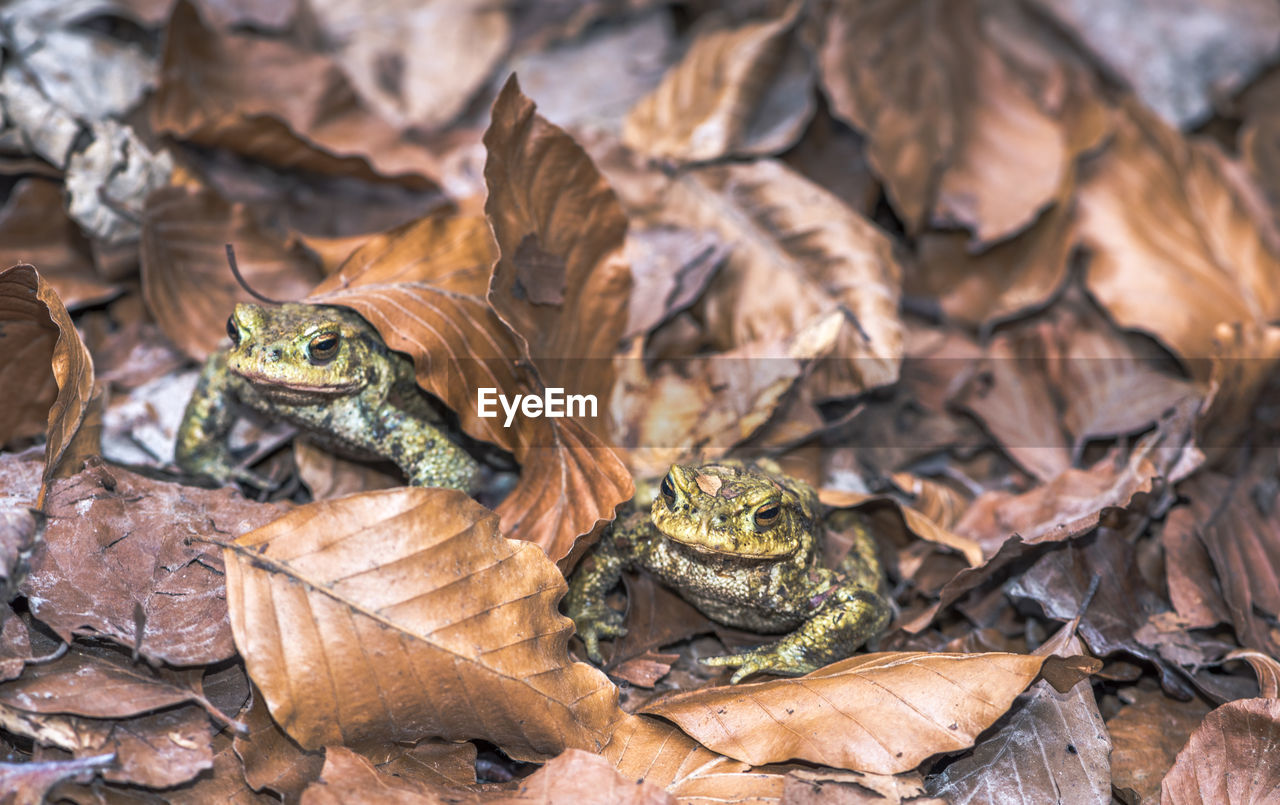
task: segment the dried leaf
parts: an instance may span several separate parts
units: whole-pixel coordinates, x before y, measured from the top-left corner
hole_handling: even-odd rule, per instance
[[[915,509],[902,504],[898,501],[881,496],[822,488],[819,492],[820,501],[825,505],[840,508],[857,507],[877,501],[891,503],[910,532],[921,539],[951,548],[962,554],[971,566],[976,566],[982,563],[982,548],[977,542],[943,527]]]
[[[109,753],[72,760],[18,763],[0,763],[0,790],[6,791],[5,802],[14,805],[38,805],[46,801],[47,792],[55,785],[64,780],[89,776],[112,763],[115,757]]]
[[[259,228],[243,204],[229,204],[213,191],[174,186],[158,191],[148,199],[141,251],[143,287],[148,306],[166,336],[188,356],[200,362],[217,348],[225,337],[225,321],[237,302],[253,301],[251,296],[236,283],[227,261],[225,245],[232,243],[241,272],[259,293],[287,302],[303,297],[320,278],[317,270],[285,244]]]
[[[1239,649],[1226,654],[1223,661],[1238,660],[1246,660],[1257,675],[1261,696],[1269,698],[1280,698],[1280,661],[1255,650]]]
[[[402,487],[304,506],[226,547],[228,601],[237,645],[277,722],[304,748],[361,741],[413,740],[433,735],[450,739],[485,738],[519,759],[545,759],[569,747],[599,748],[618,716],[616,690],[597,669],[569,662],[565,646],[572,626],[554,607],[566,588],[562,577],[535,546],[500,538],[495,517],[458,491]]]
[[[797,759],[859,771],[888,774],[910,770],[930,755],[971,747],[978,734],[993,723],[1038,674],[1045,658],[1028,655],[901,652],[861,655],[831,665],[800,678],[708,689],[677,695],[647,706],[644,711],[673,720],[706,747],[754,765]]]
[[[666,790],[684,802],[708,805],[715,803],[771,803],[781,801],[784,783],[781,775],[763,772],[751,772],[746,764],[717,754],[700,745],[669,723],[651,717],[630,715],[618,724],[603,754],[624,777],[644,780]]]
[[[19,453],[0,453],[0,489],[5,490],[0,500],[0,593],[5,601],[11,600],[16,591],[16,586],[27,570],[20,564],[23,556],[33,548],[37,535],[37,524],[34,512],[41,488],[41,480],[44,473],[43,449],[36,446]],[[22,667],[20,662],[13,671],[12,676]]]
[[[22,262],[39,266],[41,274],[69,309],[103,302],[117,295],[122,287],[101,277],[96,272],[88,246],[75,224],[67,217],[63,204],[62,191],[58,184],[41,178],[22,178],[15,184],[0,214],[0,265],[9,266]]]
[[[272,519],[282,511],[282,506],[252,503],[229,489],[212,491],[150,480],[118,468],[94,464],[74,478],[53,482],[46,508],[49,520],[41,550],[32,558],[31,571],[21,587],[36,615],[68,642],[76,632],[89,632],[106,637],[155,661],[184,666],[221,662],[235,653],[226,616],[220,556],[212,546],[191,541],[221,536],[229,538]]]
[[[1161,784],[1161,802],[1165,805],[1195,805],[1213,803],[1263,803],[1272,800],[1276,791],[1280,789],[1280,766],[1273,761],[1280,746],[1280,698],[1255,698],[1228,702],[1210,713],[1190,738]]]
[[[1164,694],[1155,685],[1141,684],[1128,689],[1124,694],[1128,703],[1106,723],[1114,748],[1111,756],[1112,784],[1118,790],[1130,789],[1144,802],[1157,802],[1160,782],[1172,765],[1179,750],[1209,711],[1209,707],[1196,698],[1186,702],[1177,701]]]
[[[5,356],[0,363],[0,387],[14,389],[17,399],[0,408],[0,444],[42,433],[46,434],[44,479],[50,478],[81,423],[94,385],[92,360],[58,295],[31,265],[19,265],[0,271],[0,353]]]
[[[326,500],[358,492],[389,488],[402,485],[403,479],[393,466],[383,470],[368,464],[342,458],[313,445],[305,437],[299,436],[293,441],[293,455],[299,478],[310,491],[313,500]]]
[[[628,231],[624,257],[630,266],[634,282],[624,339],[649,332],[678,312],[690,306],[702,292],[729,252],[729,245],[712,232],[698,232],[676,227],[650,227],[642,229],[633,228]]]
[[[312,0],[308,6],[324,36],[338,46],[335,58],[358,94],[379,116],[401,130],[411,128],[430,130],[442,127],[458,115],[504,55],[510,35],[509,11],[482,0],[422,3],[412,0],[389,0],[372,9],[362,2],[347,0]]]
[[[635,105],[626,119],[621,141],[637,152],[654,158],[685,162],[711,161],[729,155],[741,156],[777,153],[793,144],[816,109],[812,88],[814,75],[809,56],[793,32],[804,4],[795,2],[778,19],[753,23],[734,29],[706,31],[695,39],[678,65],[668,71],[657,88]]]
[[[1057,39],[1053,31],[1011,0],[972,0],[942,4],[921,0],[903,3],[880,0],[842,0],[830,10],[820,57],[821,81],[835,114],[869,136],[869,158],[910,232],[929,224],[967,227],[977,241],[991,243],[1026,227],[1057,194],[1076,157],[1096,144],[1105,129],[1096,87],[1088,66]]]
[[[269,789],[291,802],[296,801],[306,787],[319,777],[324,761],[324,754],[304,751],[293,742],[271,718],[261,693],[255,689],[252,696],[252,703],[240,717],[248,732],[234,736],[234,752],[242,763],[241,775],[248,785],[256,791]]]
[[[484,139],[487,155],[485,177],[489,194],[484,208],[497,240],[500,258],[494,266],[487,299],[512,330],[548,386],[560,387],[570,394],[590,394],[603,401],[611,398],[614,381],[612,359],[625,326],[632,277],[622,255],[628,221],[613,192],[583,149],[565,132],[540,117],[513,77],[508,81],[493,108],[492,121]],[[582,424],[600,436],[607,435],[607,420],[603,418],[582,419]]]
[[[1198,378],[1204,380],[1208,363],[1199,360],[1215,355],[1215,334],[1220,323],[1260,326],[1280,316],[1280,295],[1273,277],[1280,275],[1280,257],[1272,251],[1227,174],[1226,158],[1210,143],[1188,143],[1177,131],[1133,103],[1115,118],[1116,134],[1108,149],[1088,165],[1078,195],[1079,234],[1092,253],[1086,280],[1089,290],[1120,325],[1151,333],[1183,360]]]

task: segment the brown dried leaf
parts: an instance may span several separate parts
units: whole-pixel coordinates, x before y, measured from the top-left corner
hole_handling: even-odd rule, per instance
[[[976,566],[982,563],[982,550],[980,545],[973,540],[945,528],[915,509],[904,505],[899,501],[881,496],[823,488],[819,490],[819,499],[825,505],[838,508],[857,507],[879,501],[890,503],[899,514],[907,529],[913,534],[921,539],[951,548],[963,555],[970,566]]]
[[[642,779],[666,790],[684,802],[706,805],[713,803],[771,803],[781,801],[784,783],[782,775],[763,772],[751,772],[746,764],[714,753],[699,744],[668,722],[645,716],[629,715],[615,727],[610,743],[601,753],[626,778]]]
[[[284,507],[250,502],[228,488],[212,491],[151,480],[118,468],[95,464],[72,478],[53,482],[46,508],[49,520],[42,546],[31,562],[31,571],[21,587],[35,614],[68,642],[79,631],[107,637],[153,661],[187,665],[221,662],[234,654],[223,594],[221,559],[215,547],[191,540],[217,537],[230,538],[276,517]]]
[[[71,308],[103,302],[118,294],[122,286],[99,277],[95,269],[87,242],[65,212],[61,184],[33,177],[20,179],[13,187],[0,214],[0,264],[8,267],[21,262],[40,266],[41,276],[51,285],[67,307]]]
[[[631,268],[634,284],[630,298],[627,327],[623,335],[624,339],[647,333],[677,313],[690,306],[702,292],[729,252],[729,245],[712,232],[697,232],[682,228],[665,226],[629,229],[625,249],[625,258]]]
[[[1141,802],[1153,802],[1157,800],[1161,780],[1171,767],[1178,752],[1211,708],[1197,698],[1184,702],[1177,701],[1162,693],[1154,684],[1140,684],[1125,691],[1126,705],[1106,723],[1113,745],[1111,760],[1113,786],[1120,791],[1127,789],[1134,792]]]
[[[486,149],[485,179],[489,194],[484,207],[498,243],[500,257],[494,267],[487,298],[496,312],[510,326],[547,385],[562,388],[569,394],[590,394],[605,402],[611,398],[614,381],[612,360],[624,329],[631,288],[631,273],[622,256],[628,222],[612,190],[582,148],[568,134],[536,114],[536,106],[521,93],[515,77],[510,78],[494,105],[491,124],[483,137]],[[602,437],[608,432],[606,417],[581,422]]]
[[[0,353],[5,356],[0,364],[0,387],[12,390],[10,403],[0,408],[0,444],[42,433],[46,434],[44,478],[46,482],[56,470],[64,452],[81,424],[94,386],[94,376],[92,360],[56,291],[30,265],[17,265],[0,272]]]
[[[939,5],[929,0],[890,3],[883,0],[842,0],[830,10],[820,60],[822,84],[835,114],[869,136],[869,159],[910,231],[928,224],[969,227],[978,241],[993,242],[1025,228],[1057,194],[1076,157],[1099,141],[1104,124],[1091,71],[1049,29],[1012,0],[967,0]]]
[[[71,760],[17,763],[0,763],[0,791],[6,792],[3,800],[6,805],[38,805],[46,801],[46,795],[53,786],[64,780],[91,776],[95,772],[110,765],[114,759],[110,753]]]
[[[458,491],[402,488],[309,504],[245,536],[225,549],[228,599],[237,644],[276,721],[305,748],[362,741],[414,740],[432,735],[452,739],[485,738],[518,759],[546,759],[569,747],[600,748],[619,716],[616,690],[598,670],[568,660],[566,645],[572,626],[554,607],[566,589],[563,578],[535,546],[499,537],[496,517]]]
[[[513,451],[522,468],[521,480],[499,508],[505,534],[538,544],[557,562],[570,555],[580,537],[613,516],[614,507],[634,495],[633,481],[614,451],[572,420],[518,417],[512,429],[503,428],[501,419],[479,417],[476,388],[489,387],[508,395],[532,391],[518,365],[518,349],[510,333],[482,298],[443,290],[420,283],[368,285],[353,281],[349,288],[313,297],[307,301],[351,307],[373,325],[391,348],[409,354],[414,360],[419,385],[439,398],[459,416],[461,427],[473,436]]]
[[[707,747],[754,765],[797,759],[854,770],[890,774],[911,770],[930,755],[971,747],[978,734],[992,724],[1038,675],[1045,658],[1028,655],[897,652],[862,655],[847,659],[800,678],[707,689],[677,695],[646,707],[644,712],[667,717]]]
[[[382,772],[433,785],[460,787],[476,785],[477,747],[472,742],[453,742],[436,739],[427,739],[409,747],[397,744],[384,744],[372,747],[360,747],[359,752]]]
[[[427,149],[406,140],[396,128],[362,106],[348,80],[330,57],[303,50],[284,40],[209,29],[191,2],[177,3],[166,31],[159,85],[150,107],[152,128],[205,146],[226,148],[265,163],[289,169],[379,181],[385,175],[419,186],[443,173],[439,162]]]
[[[1199,520],[1205,516],[1205,504],[1212,502],[1198,497],[1192,499],[1193,506],[1180,506],[1169,513],[1160,534],[1161,542],[1166,558],[1166,577],[1170,600],[1175,610],[1190,628],[1208,628],[1231,619],[1231,615],[1218,586],[1211,558],[1199,536]],[[1206,476],[1201,485],[1209,485],[1213,476]]]
[[[1223,657],[1224,662],[1232,660],[1246,660],[1257,675],[1260,691],[1260,696],[1270,698],[1280,698],[1280,661],[1257,650],[1239,649],[1230,652]]]
[[[299,478],[312,494],[312,500],[326,500],[358,492],[389,488],[403,485],[403,479],[392,466],[384,470],[366,463],[345,459],[315,446],[302,435],[293,441],[293,455]]]
[[[1120,325],[1149,332],[1185,361],[1198,379],[1204,379],[1209,364],[1200,360],[1216,355],[1215,336],[1220,323],[1262,326],[1280,316],[1280,291],[1273,279],[1280,274],[1280,258],[1259,232],[1258,224],[1229,176],[1229,165],[1218,149],[1208,142],[1188,143],[1180,133],[1132,102],[1115,119],[1116,134],[1108,149],[1087,166],[1078,195],[1079,235],[1092,252],[1086,280],[1089,290]]]
[[[680,62],[667,72],[659,86],[633,107],[624,124],[621,142],[639,153],[654,158],[685,162],[711,161],[729,155],[742,156],[778,153],[793,144],[816,109],[812,88],[814,77],[808,54],[794,32],[803,4],[795,2],[778,18],[733,29],[706,31],[695,39]]]
[[[590,802],[605,805],[674,805],[675,799],[661,789],[643,780],[632,781],[621,777],[606,760],[595,754],[575,749],[568,749],[528,777],[519,780],[518,785],[484,791],[446,788],[436,784],[404,778],[380,771],[366,759],[344,748],[331,747],[327,750],[324,771],[320,781],[307,789],[302,798],[303,805],[343,805],[350,802],[392,801],[401,805],[431,805],[447,802],[459,805],[551,804],[565,802]]]
[[[975,746],[973,752],[949,765],[942,773],[930,779],[929,792],[950,802],[986,800],[997,802],[1030,802],[1068,799],[1081,802],[1104,802],[1110,797],[1111,775],[1108,757],[1112,747],[1090,685],[1077,685],[1064,692],[1057,692],[1046,679],[1034,685],[1014,703],[1007,718]],[[1034,652],[1041,656],[1079,657],[1084,646],[1070,627],[1063,627],[1057,635]]]
[[[318,778],[324,763],[324,754],[315,752],[307,752],[296,745],[271,718],[261,693],[254,689],[250,706],[241,714],[240,719],[247,728],[247,732],[234,736],[233,749],[242,764],[241,774],[249,786],[257,792],[267,788],[291,802],[295,802],[305,788]]]
[[[0,500],[0,595],[6,601],[11,600],[16,591],[15,587],[27,569],[19,564],[24,554],[31,550],[37,535],[37,524],[34,512],[41,489],[41,480],[44,472],[43,449],[37,445],[19,453],[0,453],[0,489],[5,491]],[[0,666],[12,671],[14,676],[21,667],[21,662],[13,669],[0,662]],[[0,678],[7,678],[4,673],[0,673]]]
[[[1280,765],[1273,762],[1280,747],[1280,698],[1255,698],[1228,702],[1210,713],[1192,735],[1161,784],[1161,805],[1208,805],[1212,803],[1262,803],[1273,801],[1275,792],[1280,789]]]
[[[305,296],[320,278],[318,270],[295,251],[257,226],[244,204],[229,204],[212,190],[171,186],[156,192],[147,201],[141,248],[143,290],[149,309],[166,336],[188,356],[200,362],[218,347],[225,335],[225,321],[237,302],[253,301],[251,296],[236,283],[227,261],[225,244],[232,244],[242,274],[259,293],[288,302]]]

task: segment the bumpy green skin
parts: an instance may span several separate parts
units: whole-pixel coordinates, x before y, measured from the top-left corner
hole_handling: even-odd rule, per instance
[[[239,303],[227,325],[239,335],[232,347],[209,357],[179,429],[175,455],[178,466],[188,472],[209,476],[225,484],[238,479],[266,489],[269,482],[234,462],[226,440],[237,416],[237,404],[292,423],[328,447],[356,457],[381,457],[396,463],[413,485],[447,487],[473,491],[479,467],[474,459],[442,434],[415,381],[412,362],[387,348],[375,329],[352,310],[288,302],[275,308]],[[327,360],[318,360],[314,346],[330,335],[339,336],[337,351]]]
[[[648,515],[637,511],[616,522],[571,580],[565,605],[592,660],[600,664],[599,639],[624,635],[623,614],[605,605],[605,598],[627,567],[643,568],[677,591],[707,616],[726,625],[766,633],[789,632],[782,639],[739,654],[705,659],[709,665],[736,667],[731,684],[756,671],[798,676],[850,655],[864,642],[878,635],[888,623],[891,610],[883,593],[883,577],[871,534],[859,529],[855,544],[838,572],[820,566],[824,528],[815,491],[803,482],[753,466],[709,465],[698,467],[674,465]],[[776,505],[778,513],[772,521],[758,513],[770,514]]]

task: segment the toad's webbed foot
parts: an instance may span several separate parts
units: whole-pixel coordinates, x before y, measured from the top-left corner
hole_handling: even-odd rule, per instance
[[[602,665],[604,661],[599,649],[600,638],[617,638],[627,634],[627,629],[623,626],[624,614],[604,604],[600,603],[572,615],[578,635],[585,645],[588,657],[595,664]]]

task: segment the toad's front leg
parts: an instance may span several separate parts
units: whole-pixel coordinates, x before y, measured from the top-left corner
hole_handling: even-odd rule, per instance
[[[701,660],[707,665],[733,667],[737,669],[730,679],[732,685],[752,673],[763,672],[792,676],[807,674],[823,666],[850,656],[862,644],[878,635],[887,625],[890,618],[890,607],[882,596],[861,586],[845,584],[832,588],[810,618],[798,629],[780,640],[744,652]]]
[[[225,351],[217,351],[207,360],[179,427],[175,447],[175,463],[185,472],[210,477],[224,485],[237,481],[245,482],[265,490],[273,488],[274,483],[240,465],[230,450],[228,438],[237,418],[235,382],[227,369]]]

